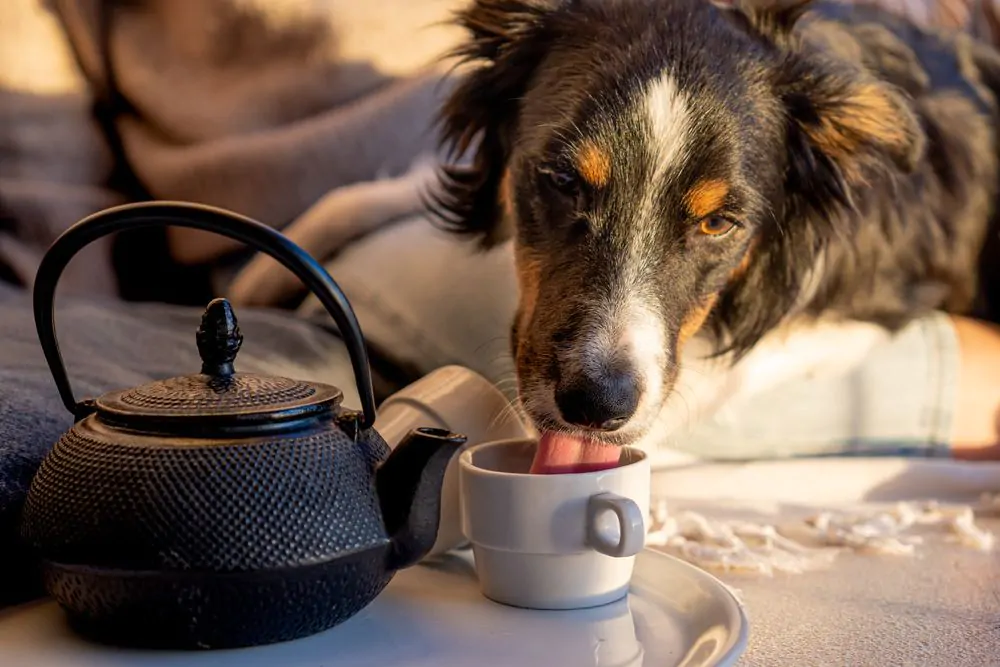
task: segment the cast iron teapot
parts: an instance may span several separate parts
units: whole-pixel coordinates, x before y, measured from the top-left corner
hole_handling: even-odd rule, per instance
[[[437,534],[441,486],[448,461],[466,439],[438,429],[416,429],[392,451],[374,429],[375,403],[364,341],[354,313],[338,286],[318,263],[286,237],[259,222],[219,209],[185,203],[159,202],[115,207],[82,220],[58,238],[41,262],[34,288],[34,311],[39,339],[62,399],[76,421],[45,458],[29,489],[22,520],[22,535],[40,556],[45,589],[63,607],[72,626],[86,636],[112,644],[165,648],[223,648],[266,644],[313,634],[345,621],[375,599],[397,570],[416,563],[432,546]],[[237,372],[234,362],[243,339],[230,303],[218,298],[207,306],[196,339],[202,362],[201,373],[171,378],[77,402],[71,388],[54,331],[53,311],[56,282],[73,255],[92,240],[124,229],[171,224],[219,233],[266,252],[296,274],[317,296],[337,323],[351,356],[363,411],[345,410],[340,389],[324,384]]]

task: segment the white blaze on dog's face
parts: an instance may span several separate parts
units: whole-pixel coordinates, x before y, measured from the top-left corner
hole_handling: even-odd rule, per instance
[[[643,201],[646,215],[656,215],[656,193],[668,185],[669,177],[681,168],[688,157],[692,121],[690,107],[670,71],[664,71],[652,80],[644,92],[643,104],[648,123],[648,149],[651,159],[651,177]]]
[[[631,297],[625,310],[623,335],[615,342],[615,349],[624,351],[635,371],[641,392],[637,406],[630,420],[634,424],[644,425],[655,419],[663,400],[664,368],[672,361],[669,357],[670,353],[661,320],[654,304],[646,304],[640,297]]]
[[[713,312],[740,310],[737,344],[745,347],[761,337],[781,314],[781,302],[766,312],[751,312],[752,293],[767,281],[794,301],[795,288],[772,249],[793,231],[775,224],[775,209],[784,206],[790,168],[801,169],[799,186],[831,160],[849,160],[848,143],[879,124],[840,114],[834,124],[816,114],[838,113],[839,91],[788,90],[814,79],[785,72],[788,60],[777,37],[771,43],[758,26],[781,26],[785,17],[755,19],[739,11],[724,11],[703,0],[607,3],[600,0],[475,0],[461,19],[473,37],[463,52],[471,59],[490,63],[460,80],[443,111],[446,136],[462,150],[476,145],[470,169],[448,171],[442,205],[458,229],[496,243],[511,228],[517,256],[522,301],[511,335],[523,405],[540,430],[566,432],[611,443],[631,443],[643,436],[674,387],[685,342],[712,323]],[[878,88],[858,86],[850,105],[890,109]],[[814,238],[796,241],[813,249]]]
[[[624,334],[616,343],[615,348],[625,350],[630,357],[642,388],[642,394],[632,418],[641,427],[654,419],[663,401],[664,389],[664,368],[669,364],[676,366],[681,361],[671,357],[677,350],[670,349],[655,299],[643,295],[644,279],[642,275],[633,275],[625,279],[623,289],[626,306],[623,321],[625,325]],[[641,196],[641,217],[655,220],[658,214],[657,194],[669,186],[669,180],[679,164],[683,164],[688,142],[688,129],[691,123],[688,106],[670,72],[664,72],[647,87],[644,100],[644,110],[648,120],[648,152],[651,157],[651,175]],[[632,240],[630,265],[638,274],[644,265],[643,258],[649,245],[655,242],[655,235],[636,234]]]

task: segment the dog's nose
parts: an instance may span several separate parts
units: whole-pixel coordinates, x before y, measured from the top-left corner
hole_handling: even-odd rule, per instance
[[[564,421],[572,425],[591,430],[610,431],[618,430],[627,423],[637,409],[641,393],[640,382],[633,372],[625,370],[583,375],[569,379],[556,388],[555,400]]]

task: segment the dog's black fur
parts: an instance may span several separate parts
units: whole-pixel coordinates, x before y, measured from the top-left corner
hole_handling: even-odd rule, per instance
[[[720,7],[703,0],[476,0],[457,17],[471,37],[457,52],[467,67],[442,111],[443,138],[457,155],[470,154],[470,164],[446,168],[437,208],[450,229],[479,237],[487,247],[514,236],[522,300],[512,335],[522,393],[541,397],[525,406],[543,428],[619,430],[636,411],[639,397],[655,379],[666,396],[675,378],[679,349],[696,330],[713,334],[716,350],[739,358],[771,331],[795,318],[832,317],[874,322],[894,330],[933,309],[1000,321],[1000,228],[997,223],[1000,54],[965,35],[925,31],[875,7],[798,1],[780,8]],[[662,336],[662,377],[643,376],[615,345],[595,345],[600,332],[627,315],[629,299],[657,316]],[[671,107],[651,123],[649,90],[665,72],[684,103],[683,148],[670,154]],[[574,400],[584,402],[583,415],[566,416]],[[620,339],[618,329],[600,340]]]

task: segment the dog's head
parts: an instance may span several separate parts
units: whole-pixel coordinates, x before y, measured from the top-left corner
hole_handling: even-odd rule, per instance
[[[879,168],[910,169],[920,151],[920,128],[900,93],[853,64],[829,59],[797,40],[793,28],[805,4],[765,11],[711,5],[707,0],[475,0],[458,18],[472,35],[459,53],[474,66],[460,78],[442,113],[445,138],[460,153],[471,152],[469,167],[446,169],[439,209],[454,229],[479,236],[487,247],[513,237],[521,294],[512,336],[521,395],[527,411],[541,429],[584,432],[611,442],[630,442],[643,434],[674,385],[683,344],[721,309],[744,312],[719,323],[728,349],[745,350],[782,318],[796,297],[789,251],[812,253],[836,230],[836,207],[850,205],[851,187]],[[754,293],[766,290],[782,295],[761,306]]]

